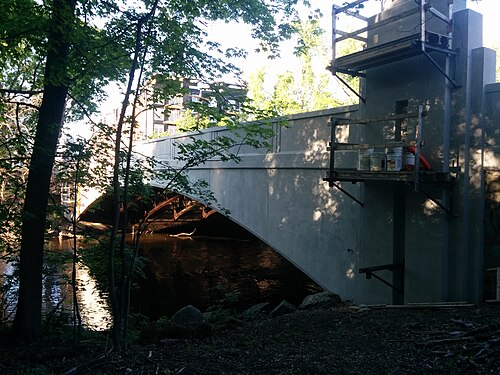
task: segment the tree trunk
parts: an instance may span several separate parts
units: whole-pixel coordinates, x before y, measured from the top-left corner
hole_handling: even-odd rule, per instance
[[[120,192],[121,188],[120,181],[121,149],[122,133],[126,112],[132,92],[132,87],[135,77],[135,72],[139,59],[139,55],[142,45],[142,33],[143,21],[139,21],[137,25],[134,55],[131,67],[129,71],[129,77],[119,119],[117,125],[115,143],[115,154],[113,170],[113,221],[110,236],[110,242],[108,256],[108,276],[110,301],[113,318],[112,337],[113,344],[115,352],[121,352],[121,346],[122,313],[123,289],[123,279],[120,285],[116,285],[116,280],[115,259],[118,231],[120,223],[120,208],[123,203],[122,196]],[[123,252],[121,252],[121,258],[124,263]]]
[[[45,73],[44,93],[40,109],[30,166],[28,178],[22,219],[19,284],[19,297],[16,314],[14,321],[14,330],[19,340],[29,342],[34,340],[41,336],[42,319],[42,277],[44,238],[46,222],[46,215],[49,193],[49,188],[59,135],[62,126],[66,97],[68,90],[67,68],[70,44],[67,37],[74,18],[75,0],[52,0],[52,28],[48,36],[48,46]]]

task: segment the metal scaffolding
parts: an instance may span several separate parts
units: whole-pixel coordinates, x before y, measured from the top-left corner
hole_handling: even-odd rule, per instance
[[[444,14],[432,6],[428,0],[415,0],[416,7],[374,23],[369,17],[364,16],[355,8],[373,0],[355,0],[340,6],[332,5],[332,59],[331,64],[328,68],[332,73],[338,79],[359,97],[361,101],[366,102],[364,98],[341,77],[338,73],[359,77],[365,77],[365,70],[403,59],[423,54],[443,75],[451,86],[457,86],[451,75],[451,58],[458,53],[452,49],[453,33],[453,0],[448,0],[449,8],[448,16]],[[389,42],[374,46],[343,56],[337,56],[337,44],[349,38],[367,43],[367,38],[363,35],[370,31],[409,17],[419,13],[418,32]],[[337,17],[342,14],[353,17],[364,22],[365,26],[355,31],[349,32],[340,30],[337,26]],[[441,20],[447,27],[447,34],[441,34],[428,29],[427,24],[430,17]],[[446,62],[443,68],[428,52],[440,52],[446,56]]]
[[[452,48],[453,36],[453,0],[447,0],[448,15],[444,14],[432,6],[429,0],[414,0],[415,6],[392,16],[388,16],[375,22],[374,18],[363,16],[358,8],[371,0],[353,0],[341,6],[332,5],[332,60],[328,69],[365,103],[365,99],[338,74],[360,77],[366,77],[366,70],[423,54],[444,77],[443,154],[442,172],[421,170],[422,125],[426,114],[421,105],[418,113],[387,116],[383,118],[372,119],[360,118],[354,119],[330,118],[331,131],[330,148],[330,165],[328,175],[324,180],[329,182],[330,186],[335,187],[346,193],[336,182],[341,181],[361,182],[371,180],[401,181],[414,183],[415,191],[422,191],[442,209],[451,214],[449,199],[449,184],[454,181],[450,173],[451,89],[457,85],[452,78],[452,60],[458,53]],[[416,138],[409,142],[392,142],[391,147],[415,147],[415,171],[402,171],[398,173],[387,173],[351,170],[340,170],[335,167],[335,151],[357,150],[380,147],[388,145],[343,144],[336,141],[336,127],[343,124],[348,125],[365,124],[403,119],[416,118]],[[372,30],[406,19],[411,16],[418,17],[418,24],[414,33],[379,44],[371,46],[366,46],[367,40],[365,34]],[[354,39],[365,43],[365,49],[343,56],[337,56],[337,44],[348,39]],[[359,19],[365,26],[355,31],[349,32],[340,30],[337,26],[337,17],[342,14]],[[431,197],[421,189],[421,184],[443,184],[441,201]],[[427,26],[430,18],[437,19],[446,25],[447,34],[438,33]],[[445,55],[445,65],[443,68],[429,53],[437,52]],[[363,207],[363,202],[349,194],[348,195]]]
[[[399,186],[412,183],[415,191],[423,194],[451,217],[453,216],[450,203],[451,189],[455,181],[450,164],[451,122],[451,92],[457,85],[453,77],[453,61],[458,54],[453,48],[453,31],[454,27],[453,12],[454,0],[443,0],[441,9],[448,8],[448,15],[433,7],[430,0],[408,0],[399,12],[384,12],[384,17],[367,17],[361,14],[364,4],[372,0],[351,0],[340,6],[332,5],[332,59],[328,70],[353,92],[357,95],[362,103],[369,104],[356,88],[350,86],[345,76],[365,78],[368,70],[417,56],[424,56],[444,78],[443,109],[442,167],[440,171],[432,171],[422,167],[423,158],[421,154],[423,121],[426,116],[423,106],[419,104],[418,113],[398,113],[380,118],[344,118],[334,117],[330,118],[331,136],[329,145],[330,155],[330,166],[325,181],[363,207],[365,203],[342,187],[341,182],[391,181]],[[340,151],[375,149],[384,147],[412,148],[415,155],[414,170],[387,171],[338,168],[335,164],[335,152]],[[404,234],[404,222],[405,202],[403,189],[395,189],[393,215],[400,218],[400,226],[394,229],[393,240],[393,263],[379,266],[360,268],[360,273],[364,273],[368,279],[374,277],[393,289],[393,300],[397,303],[404,303]],[[415,128],[415,139],[409,141],[396,137],[392,144],[360,144],[342,143],[337,141],[337,127],[342,125],[355,126],[404,120],[413,121]],[[369,39],[375,29],[407,21],[414,23],[415,28],[408,27],[412,32],[390,38],[390,33],[385,34],[386,39],[379,43]],[[342,56],[338,55],[338,43],[349,39],[364,42],[364,49]],[[350,32],[339,29],[336,22],[340,15],[352,17],[364,24],[362,28]],[[447,285],[448,271],[448,244],[446,240],[442,246],[443,264],[443,285]],[[440,187],[441,199],[429,195],[424,185],[432,185]],[[385,270],[393,271],[393,283],[388,282],[373,272]],[[445,223],[443,238],[447,238],[448,228]],[[444,56],[444,59],[434,59],[436,54]],[[399,130],[395,125],[395,133]]]

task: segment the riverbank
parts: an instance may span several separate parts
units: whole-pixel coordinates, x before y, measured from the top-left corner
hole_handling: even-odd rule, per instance
[[[105,342],[86,341],[79,350],[52,350],[46,345],[44,349],[52,355],[44,360],[44,352],[28,357],[29,349],[16,350],[2,346],[0,374],[62,374],[75,368],[81,371],[72,373],[108,374],[336,374],[500,374],[500,306],[406,307],[360,307],[344,306],[326,309],[301,310],[274,318],[267,317],[252,321],[235,321],[231,324],[215,328],[211,336],[201,339],[170,339],[142,345],[135,344],[122,356],[111,356],[105,361],[91,362],[105,352]],[[40,370],[35,372],[27,368]]]

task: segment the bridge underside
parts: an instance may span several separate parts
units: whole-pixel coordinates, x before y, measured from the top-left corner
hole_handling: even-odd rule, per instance
[[[346,299],[361,303],[399,303],[461,301],[480,302],[483,297],[486,258],[484,231],[485,172],[489,167],[498,170],[499,117],[500,84],[494,84],[495,70],[494,52],[481,47],[481,18],[477,13],[464,9],[453,16],[459,31],[453,41],[461,50],[454,60],[455,80],[461,84],[452,88],[453,100],[449,100],[449,83],[427,56],[414,56],[365,70],[364,104],[291,116],[286,128],[275,121],[271,150],[258,150],[248,147],[239,148],[240,164],[213,159],[188,171],[189,179],[206,181],[221,207],[230,211],[230,218],[266,242],[322,286]],[[393,143],[403,141],[403,136],[413,144],[403,146],[421,150],[432,174],[442,173],[447,179],[420,181],[418,172],[410,179],[407,172],[386,171],[374,177],[382,168],[380,156],[371,173],[352,172],[357,178],[344,178],[340,171],[347,169],[355,170],[359,153],[352,146],[358,146],[358,150],[369,149],[388,158]],[[181,135],[150,141],[137,146],[141,154],[153,156],[178,167],[176,143],[189,142],[192,136],[209,141],[231,133],[227,128],[216,128],[185,136]],[[386,24],[367,40],[375,41],[400,35],[397,28]],[[416,157],[413,166],[416,171],[422,158]],[[500,268],[500,263],[496,260],[489,268]],[[415,2],[405,1],[404,6],[415,6]],[[445,6],[449,2],[440,0],[435,2]]]
[[[130,205],[128,216],[129,220],[128,231],[141,220],[145,218],[146,232],[151,233],[166,233],[175,235],[189,233],[209,236],[239,238],[245,239],[251,237],[252,234],[217,211],[187,196],[173,192],[165,193],[162,189],[156,188],[154,200],[144,203],[139,196],[133,199]],[[91,227],[94,222],[110,227],[112,221],[112,196],[104,195],[97,199],[83,211],[79,218],[80,222]]]
[[[360,262],[359,245],[359,226],[360,208],[358,204],[341,192],[332,189],[323,181],[328,165],[327,143],[329,138],[328,117],[335,112],[344,115],[354,114],[358,107],[346,107],[332,110],[299,115],[285,129],[276,123],[276,135],[273,141],[273,152],[243,148],[240,153],[242,159],[239,164],[212,160],[189,170],[189,178],[193,181],[202,180],[207,181],[219,205],[229,211],[228,217],[276,250],[324,288],[340,294],[345,299],[356,299],[359,279],[364,281],[356,272]],[[166,143],[150,142],[154,154],[173,154],[173,149],[163,149]],[[344,189],[357,196],[361,191],[360,186],[346,183]],[[206,137],[214,137],[227,130],[211,130]],[[384,287],[382,293],[390,297],[391,291]],[[309,150],[304,150],[304,143],[307,139]],[[153,183],[161,188],[161,181]],[[191,197],[202,201],[203,197]],[[381,286],[369,283],[377,289]],[[172,142],[167,147],[175,147]],[[147,155],[147,150],[140,150]]]

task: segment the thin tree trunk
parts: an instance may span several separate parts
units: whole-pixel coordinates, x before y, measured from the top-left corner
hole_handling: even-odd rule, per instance
[[[124,187],[124,218],[122,235],[120,245],[121,251],[124,251],[125,247],[126,233],[128,218],[129,183],[130,181],[131,162],[133,147],[133,142],[136,119],[136,110],[138,103],[138,95],[142,81],[142,76],[144,69],[144,64],[145,56],[147,52],[147,48],[143,50],[142,62],[137,82],[136,93],[132,109],[131,122],[129,136],[129,141],[126,159],[126,163]],[[136,247],[136,238],[135,233],[132,237],[132,254],[128,269],[122,266],[122,272],[125,277],[122,287],[123,332],[123,339],[126,350],[127,348],[128,342],[128,320],[130,305],[130,294],[131,284],[134,272],[136,257],[137,259],[138,241]],[[137,233],[137,237],[138,239],[141,233]],[[123,262],[123,266],[125,266],[125,262]]]
[[[77,281],[78,244],[77,241],[77,219],[78,197],[78,190],[80,182],[80,164],[82,151],[78,150],[77,159],[73,184],[73,201],[72,224],[73,246],[72,273],[72,287],[73,301],[74,327],[75,341],[77,344],[80,342],[82,323],[77,293],[78,288]]]
[[[110,301],[113,318],[112,337],[113,345],[115,351],[121,351],[121,337],[120,333],[122,324],[121,307],[120,297],[118,291],[122,289],[120,285],[119,289],[116,284],[115,255],[117,244],[117,237],[120,221],[120,206],[122,202],[120,190],[120,174],[122,130],[126,112],[128,106],[133,84],[140,51],[142,44],[142,29],[143,23],[140,19],[137,25],[134,58],[129,73],[127,88],[123,102],[121,111],[117,126],[115,144],[114,168],[113,173],[113,221],[110,236],[110,240],[108,256],[108,277],[109,283]]]
[[[19,282],[19,296],[16,314],[14,321],[14,330],[21,341],[33,341],[41,336],[42,318],[42,277],[44,238],[46,221],[46,215],[49,193],[49,188],[59,135],[62,126],[66,97],[68,90],[66,72],[68,63],[69,45],[65,36],[74,18],[75,0],[53,0],[52,9],[53,13],[52,30],[48,37],[48,47],[45,71],[45,81],[44,92],[39,114],[28,178],[22,219]]]
[[[113,342],[117,350],[121,350],[121,336],[120,332],[123,322],[126,330],[127,320],[124,314],[128,314],[128,294],[126,286],[127,284],[126,269],[124,252],[125,244],[125,233],[127,228],[128,214],[128,190],[130,170],[130,162],[133,140],[133,135],[135,116],[135,108],[137,101],[138,90],[137,90],[133,108],[134,114],[132,118],[126,167],[125,171],[123,195],[121,201],[120,199],[119,164],[120,166],[121,136],[126,112],[135,76],[135,71],[139,64],[140,60],[144,61],[147,50],[143,45],[143,27],[147,20],[153,17],[156,11],[159,0],[155,0],[148,15],[138,20],[137,25],[133,62],[130,70],[128,83],[117,127],[117,134],[115,142],[115,159],[113,180],[114,212],[110,244],[109,265],[110,298],[113,312],[113,333],[112,331]],[[122,235],[119,246],[122,264],[120,286],[116,286],[114,263],[115,248],[117,243],[117,233],[120,222],[120,203],[123,204],[123,218]],[[139,76],[138,89],[142,78],[143,67],[141,63],[140,78]],[[123,338],[125,345],[127,337],[124,331]],[[129,273],[128,277],[132,277]],[[119,289],[120,293],[116,293]]]

